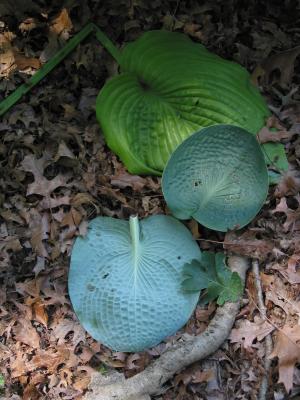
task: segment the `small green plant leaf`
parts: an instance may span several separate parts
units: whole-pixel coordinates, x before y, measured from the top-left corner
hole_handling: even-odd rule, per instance
[[[4,389],[5,385],[5,379],[4,375],[0,373],[0,394],[3,389]]]
[[[185,265],[183,275],[182,287],[184,291],[192,292],[206,289],[206,293],[202,298],[202,303],[207,303],[216,299],[218,305],[222,305],[227,301],[233,302],[237,300],[243,289],[242,282],[239,276],[236,272],[231,272],[226,265],[224,254],[220,253],[215,254],[210,252],[203,252],[201,260],[202,261],[194,260],[190,263]]]

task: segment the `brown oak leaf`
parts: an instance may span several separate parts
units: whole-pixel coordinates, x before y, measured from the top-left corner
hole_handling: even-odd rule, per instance
[[[70,350],[63,346],[57,346],[50,350],[41,350],[35,355],[33,357],[27,365],[28,370],[31,371],[42,368],[46,368],[49,373],[56,373],[57,369],[60,364],[65,364],[69,366],[76,363],[77,357],[73,354],[71,354]]]
[[[239,324],[237,328],[232,329],[231,333],[229,338],[231,342],[239,343],[246,349],[251,347],[255,338],[259,341],[263,340],[265,336],[272,332],[276,328],[267,321],[262,320],[260,317],[255,317],[253,322],[246,319],[242,320]]]
[[[34,182],[28,185],[27,190],[27,196],[34,194],[36,194],[47,197],[57,188],[63,186],[68,186],[67,184],[68,176],[59,174],[51,180],[49,180],[43,175],[44,169],[46,165],[48,160],[47,156],[37,159],[32,155],[27,155],[21,163],[22,167],[25,171],[31,172],[34,176]]]
[[[281,86],[285,86],[289,84],[294,70],[294,66],[296,59],[300,53],[300,46],[295,47],[295,48],[282,52],[272,55],[266,59],[259,65],[255,69],[252,75],[252,81],[256,84],[258,84],[259,77],[263,79],[264,83],[270,83],[270,81],[273,71],[278,70],[280,71],[280,75],[279,82]]]
[[[283,383],[288,393],[292,389],[293,383],[293,378],[294,368],[296,363],[300,362],[300,325],[291,326],[285,325],[281,330],[277,332],[275,343],[273,351],[270,356],[270,358],[278,357],[279,361],[278,363],[279,367],[279,382]]]
[[[249,230],[240,235],[232,231],[226,233],[223,245],[225,249],[235,253],[250,257],[257,258],[262,260],[265,259],[268,254],[271,253],[274,248],[274,244],[272,241],[263,239],[255,239],[256,232]]]
[[[34,328],[29,320],[25,318],[22,318],[13,328],[13,332],[16,340],[26,344],[31,347],[34,348],[39,348],[40,344],[40,338],[35,328]]]
[[[290,284],[300,284],[300,272],[297,268],[298,264],[300,267],[300,254],[294,254],[289,258],[287,268],[285,269],[278,269],[281,274],[285,277]]]

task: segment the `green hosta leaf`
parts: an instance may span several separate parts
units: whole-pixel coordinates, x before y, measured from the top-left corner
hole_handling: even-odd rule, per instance
[[[268,175],[263,153],[255,137],[243,129],[235,126],[225,125],[215,125],[201,130],[188,138],[178,147],[172,155],[164,171],[162,181],[162,188],[165,199],[174,216],[180,219],[186,219],[193,218],[206,227],[221,231],[226,231],[230,229],[239,229],[251,221],[261,208],[266,198],[268,191]]]
[[[283,172],[288,170],[288,166],[289,166],[284,147],[282,144],[278,143],[268,142],[270,143],[264,143],[262,146],[263,151],[265,156],[265,160],[267,164],[268,165],[272,168],[276,168],[278,171]]]
[[[229,270],[225,263],[225,256],[221,253],[216,254],[208,252],[203,252],[201,261],[193,260],[190,264],[186,264],[183,273],[184,278],[182,284],[183,290],[187,292],[197,292],[206,289],[206,293],[201,302],[207,303],[213,300],[217,299],[217,304],[222,305],[227,301],[235,302],[243,291],[242,282],[238,274]]]
[[[0,373],[0,394],[2,389],[3,390],[5,386],[5,379],[4,375]]]
[[[160,175],[171,154],[182,141],[201,128],[217,124],[230,124],[242,127],[255,134],[262,128],[269,113],[266,103],[256,88],[252,85],[248,72],[238,64],[223,59],[209,52],[200,44],[195,43],[185,35],[179,33],[163,31],[151,31],[144,34],[136,41],[127,45],[122,52],[120,60],[121,73],[107,82],[98,96],[96,106],[97,116],[109,147],[120,157],[130,172],[137,174],[155,174]],[[283,145],[275,144],[276,148]]]
[[[98,217],[90,222],[87,237],[77,238],[72,251],[69,279],[69,293],[75,312],[84,328],[96,339],[115,350],[122,351],[140,351],[157,344],[166,337],[173,334],[186,323],[198,301],[199,293],[184,293],[181,288],[182,267],[194,259],[202,259],[199,247],[186,227],[174,218],[157,214],[138,222],[137,217],[131,217],[130,222],[107,217]]]

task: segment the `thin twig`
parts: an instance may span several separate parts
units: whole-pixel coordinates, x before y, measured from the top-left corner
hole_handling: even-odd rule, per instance
[[[271,364],[271,360],[269,357],[272,351],[273,346],[272,341],[271,334],[268,334],[265,338],[265,352],[264,365],[265,373],[263,377],[261,382],[258,396],[258,400],[265,400],[267,395],[268,387],[268,378]],[[264,302],[261,281],[259,271],[259,264],[257,259],[252,259],[252,272],[254,276],[254,280],[256,288],[260,313],[264,320],[267,320],[266,308]]]

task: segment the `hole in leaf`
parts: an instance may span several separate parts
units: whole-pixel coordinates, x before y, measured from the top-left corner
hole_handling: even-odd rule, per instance
[[[91,292],[95,290],[95,286],[91,285],[93,284],[88,284],[87,286],[87,290]]]

